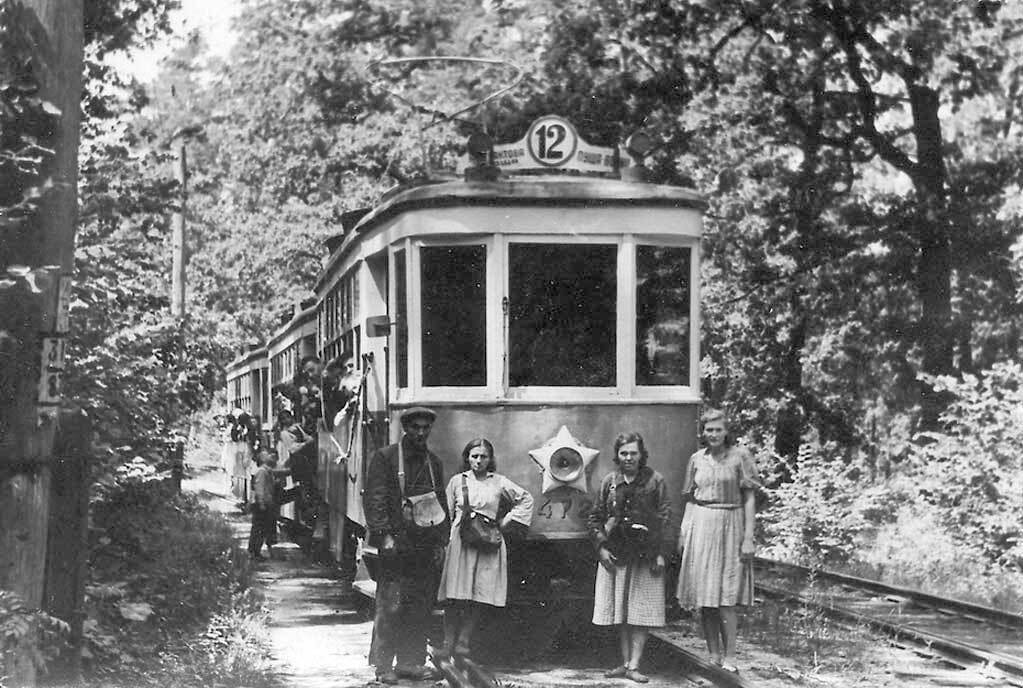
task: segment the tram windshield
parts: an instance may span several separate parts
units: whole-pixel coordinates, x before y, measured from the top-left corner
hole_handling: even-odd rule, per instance
[[[511,243],[508,252],[509,344],[509,386],[545,386],[612,387],[616,385],[616,355],[617,245],[600,245]]]
[[[651,395],[661,399],[693,384],[693,246],[682,242],[661,243],[651,238],[587,236],[558,241],[516,236],[503,241],[487,237],[457,237],[412,244],[392,252],[395,382],[401,398],[424,393],[448,400],[456,387],[464,398],[490,398],[494,393],[516,399],[545,398],[569,389],[603,398]]]

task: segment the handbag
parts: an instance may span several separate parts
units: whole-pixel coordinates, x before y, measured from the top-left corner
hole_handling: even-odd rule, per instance
[[[403,443],[399,441],[399,466],[398,479],[402,502],[402,515],[407,526],[422,529],[440,525],[446,520],[446,513],[436,495],[436,482],[432,463],[428,456],[426,461],[431,481],[431,490],[426,493],[405,497],[405,465]]]
[[[482,513],[473,510],[469,504],[467,481],[467,477],[463,472],[462,477],[463,514],[460,526],[460,535],[463,545],[485,552],[499,549],[503,539],[498,522],[494,519]]]

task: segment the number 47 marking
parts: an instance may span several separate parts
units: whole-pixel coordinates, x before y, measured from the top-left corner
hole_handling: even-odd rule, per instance
[[[549,497],[543,504],[538,511],[538,514],[549,520],[553,518],[554,508],[552,504],[552,501]],[[573,501],[570,499],[556,502],[562,509],[561,519],[566,519],[572,507]]]

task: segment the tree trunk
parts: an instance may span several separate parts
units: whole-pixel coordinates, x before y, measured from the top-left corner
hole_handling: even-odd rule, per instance
[[[938,95],[932,88],[914,85],[909,91],[917,151],[917,174],[915,180],[918,210],[915,221],[920,247],[917,286],[921,307],[919,335],[923,356],[923,372],[934,375],[952,373],[955,334],[951,325],[951,291],[952,259],[946,210],[945,171],[943,162]],[[922,391],[922,419],[925,427],[934,427],[945,403],[944,399],[925,384]]]
[[[807,410],[800,400],[804,397],[802,361],[810,317],[807,307],[805,290],[797,283],[792,288],[789,298],[790,317],[794,323],[789,330],[788,347],[784,354],[781,381],[785,399],[776,419],[774,450],[776,454],[793,460],[797,457],[806,423]],[[806,269],[807,248],[816,231],[821,208],[819,182],[819,157],[821,148],[822,118],[820,114],[821,96],[825,84],[818,82],[815,86],[815,110],[805,129],[802,145],[803,158],[798,176],[793,182],[789,193],[798,241],[796,256],[799,271]],[[788,481],[790,477],[788,469],[784,467],[781,481]]]
[[[42,290],[37,294],[29,281],[21,280],[18,286],[4,290],[0,302],[0,342],[4,355],[0,359],[0,487],[0,587],[16,592],[32,607],[42,606],[50,491],[50,466],[60,392],[59,388],[63,343],[66,332],[66,301],[57,297],[70,285],[77,204],[77,165],[84,23],[82,0],[18,0],[22,8],[16,29],[31,37],[35,52],[32,63],[42,83],[41,97],[57,106],[62,113],[52,143],[56,153],[48,171],[59,186],[45,198],[28,231],[14,239],[9,255],[3,256],[1,270],[17,262],[35,270],[47,265],[60,266],[49,288],[35,280]],[[13,658],[12,666],[0,669],[12,686],[34,686],[36,673],[26,652]],[[43,361],[44,347],[49,360]]]

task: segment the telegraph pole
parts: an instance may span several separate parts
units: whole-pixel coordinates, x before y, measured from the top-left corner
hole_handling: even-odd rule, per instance
[[[77,210],[77,166],[84,31],[83,0],[18,0],[13,6],[11,29],[32,37],[32,63],[41,85],[39,95],[61,111],[50,143],[55,153],[45,169],[57,186],[41,199],[38,210],[26,221],[27,231],[4,229],[4,255],[0,256],[0,587],[17,593],[31,607],[42,607],[54,440],[61,397],[61,374],[68,327],[68,314]],[[20,652],[0,672],[13,686],[35,686],[35,672],[27,652]]]
[[[203,133],[203,127],[197,124],[177,129],[171,136],[170,141],[175,147],[174,175],[178,185],[178,202],[171,218],[172,238],[172,272],[170,305],[171,315],[178,320],[179,331],[179,358],[184,361],[185,355],[186,283],[186,270],[188,259],[188,250],[186,229],[187,193],[188,169],[186,139]],[[165,446],[171,466],[173,485],[180,491],[183,469],[183,458],[184,442],[181,437],[174,437],[166,442]]]
[[[188,260],[188,252],[185,215],[187,208],[187,182],[188,178],[186,140],[190,137],[201,135],[204,130],[202,125],[196,124],[179,128],[171,135],[169,140],[175,147],[174,176],[179,185],[178,190],[178,203],[171,217],[173,255],[172,260],[171,315],[181,320],[186,316],[185,296],[186,288],[186,268]]]
[[[182,320],[186,315],[185,302],[187,250],[185,216],[187,200],[187,167],[185,134],[175,133],[175,151],[174,176],[179,185],[179,202],[171,220],[172,230],[172,245],[173,255],[172,264],[171,315]]]

